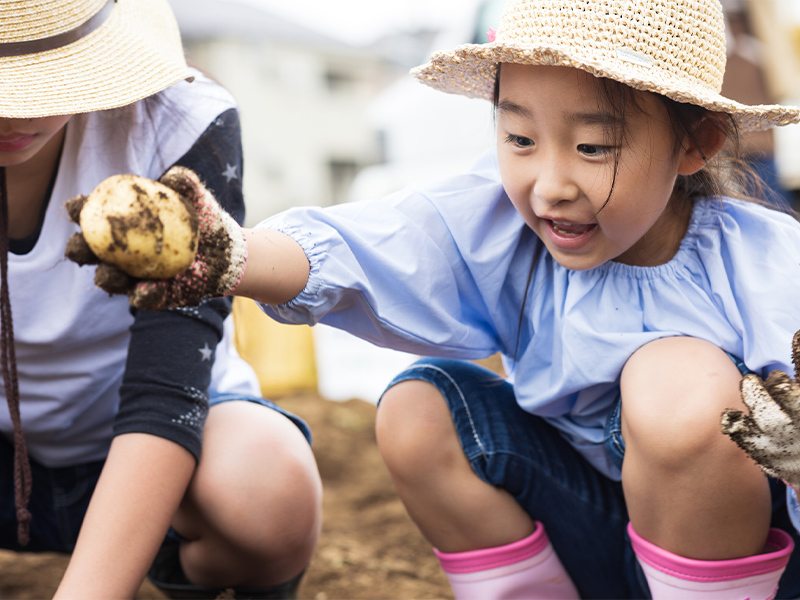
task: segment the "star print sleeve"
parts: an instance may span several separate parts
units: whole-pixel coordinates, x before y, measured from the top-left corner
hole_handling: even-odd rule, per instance
[[[202,441],[202,432],[209,406],[208,388],[217,344],[222,339],[223,321],[230,309],[230,300],[214,300],[199,307],[166,311],[138,311],[131,332],[130,346],[120,396],[120,405],[114,426],[114,434],[145,433],[168,439],[182,446],[199,459]]]
[[[189,168],[199,175],[204,184],[212,193],[221,206],[242,225],[245,211],[242,190],[242,173],[243,167],[240,124],[237,109],[230,109],[219,115],[209,126],[193,146],[176,164]]]
[[[120,393],[120,405],[114,426],[114,434],[147,433],[168,439],[184,447],[198,459],[202,442],[202,432],[208,410],[208,391],[215,352],[223,334],[223,322],[231,310],[231,299],[216,299],[202,302],[198,307],[165,311],[135,311],[125,372]],[[189,151],[176,164],[191,168],[198,174],[226,210],[240,223],[245,216],[241,182],[242,158],[238,113],[233,109],[220,114],[210,125]]]

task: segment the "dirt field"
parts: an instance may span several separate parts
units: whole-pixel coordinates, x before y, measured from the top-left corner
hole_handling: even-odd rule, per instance
[[[310,422],[314,436],[314,448],[324,485],[324,525],[321,540],[300,590],[300,598],[317,600],[354,599],[417,599],[452,598],[449,587],[430,548],[410,521],[395,494],[376,447],[373,428],[376,409],[373,405],[357,400],[342,403],[323,400],[313,395],[288,396],[279,403]],[[52,597],[68,560],[68,556],[51,554],[18,554],[0,551],[0,599],[42,599]],[[138,599],[161,599],[165,597],[146,582],[136,595]]]

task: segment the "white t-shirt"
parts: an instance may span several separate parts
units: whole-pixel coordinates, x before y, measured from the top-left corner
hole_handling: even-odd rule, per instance
[[[47,466],[65,466],[104,458],[110,444],[133,320],[126,296],[111,297],[93,283],[94,267],[80,267],[63,256],[68,238],[80,229],[69,218],[63,206],[66,200],[80,194],[89,194],[100,181],[113,174],[131,173],[157,179],[192,147],[195,141],[220,114],[236,106],[229,93],[197,72],[195,82],[180,82],[161,93],[159,103],[142,101],[120,109],[75,115],[67,125],[61,161],[38,241],[30,253],[22,255],[9,254],[9,282],[21,403],[21,420],[30,455]],[[235,353],[229,331],[216,350],[216,360],[209,393],[241,393],[260,395],[257,378],[251,368]],[[9,437],[13,430],[8,411],[0,409],[0,430]],[[5,398],[5,390],[0,385],[0,397]]]

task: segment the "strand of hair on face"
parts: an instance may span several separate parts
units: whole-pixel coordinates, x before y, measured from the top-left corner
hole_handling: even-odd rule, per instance
[[[32,486],[32,474],[20,418],[20,401],[11,309],[8,284],[8,254],[9,250],[8,221],[8,199],[5,167],[0,167],[0,325],[2,338],[0,340],[0,357],[8,407],[14,430],[14,484],[16,513],[18,524],[17,540],[22,547],[29,543],[31,514],[28,509]]]

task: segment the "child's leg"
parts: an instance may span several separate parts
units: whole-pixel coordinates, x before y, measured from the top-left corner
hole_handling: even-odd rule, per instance
[[[772,600],[776,595],[780,578],[787,566],[794,544],[790,534],[778,529],[771,529],[762,553],[742,558],[714,561],[689,559],[666,551],[641,538],[630,525],[629,531],[633,546],[649,584],[652,598],[656,600],[730,600],[734,599],[761,600]]]
[[[279,586],[296,579],[304,570],[311,557],[319,534],[321,521],[321,483],[309,443],[297,425],[279,412],[253,402],[234,401],[212,405],[204,431],[204,441],[201,458],[184,500],[173,521],[173,529],[187,540],[180,544],[180,564],[184,575],[193,584],[210,588],[229,588],[244,589],[258,597],[258,589]],[[187,586],[176,585],[176,596]]]
[[[756,465],[720,431],[720,414],[725,407],[742,407],[738,385],[741,375],[735,364],[723,351],[708,343],[697,339],[673,337],[651,342],[632,355],[623,372],[621,382],[622,408],[622,432],[625,442],[625,459],[623,465],[623,486],[633,529],[639,536],[672,555],[699,561],[719,561],[752,556],[764,552],[772,511],[768,482]]]
[[[446,403],[433,385],[420,381],[405,381],[391,388],[384,396],[377,431],[380,448],[398,493],[411,517],[434,548],[457,599],[491,600],[525,598],[579,598],[577,592],[552,548],[541,524],[535,524],[507,491],[489,485],[476,476],[462,450]],[[423,426],[406,428],[397,419],[411,411]]]
[[[377,425],[378,444],[397,491],[411,517],[431,544],[441,552],[461,552],[506,545],[531,535],[535,528],[534,522],[507,491],[484,482],[474,472],[461,447],[449,409],[437,388],[427,382],[411,380],[394,385],[382,396]]]
[[[377,430],[379,446],[402,500],[425,536],[434,545],[458,598],[523,597],[576,597],[562,564],[567,567],[582,594],[593,597],[630,597],[640,592],[631,581],[636,559],[626,556],[625,528],[627,517],[619,484],[609,481],[586,463],[552,426],[518,408],[511,385],[471,363],[441,359],[424,359],[397,378],[379,404]],[[553,582],[564,585],[557,590],[545,586]],[[537,528],[531,515],[545,524]],[[553,545],[548,545],[545,529]]]
[[[500,546],[465,552],[444,553],[433,548],[447,576],[455,596],[459,600],[514,600],[523,598],[527,600],[555,600],[559,599],[572,600],[580,597],[573,583],[555,552],[542,523],[537,522],[534,533],[518,541]]]

